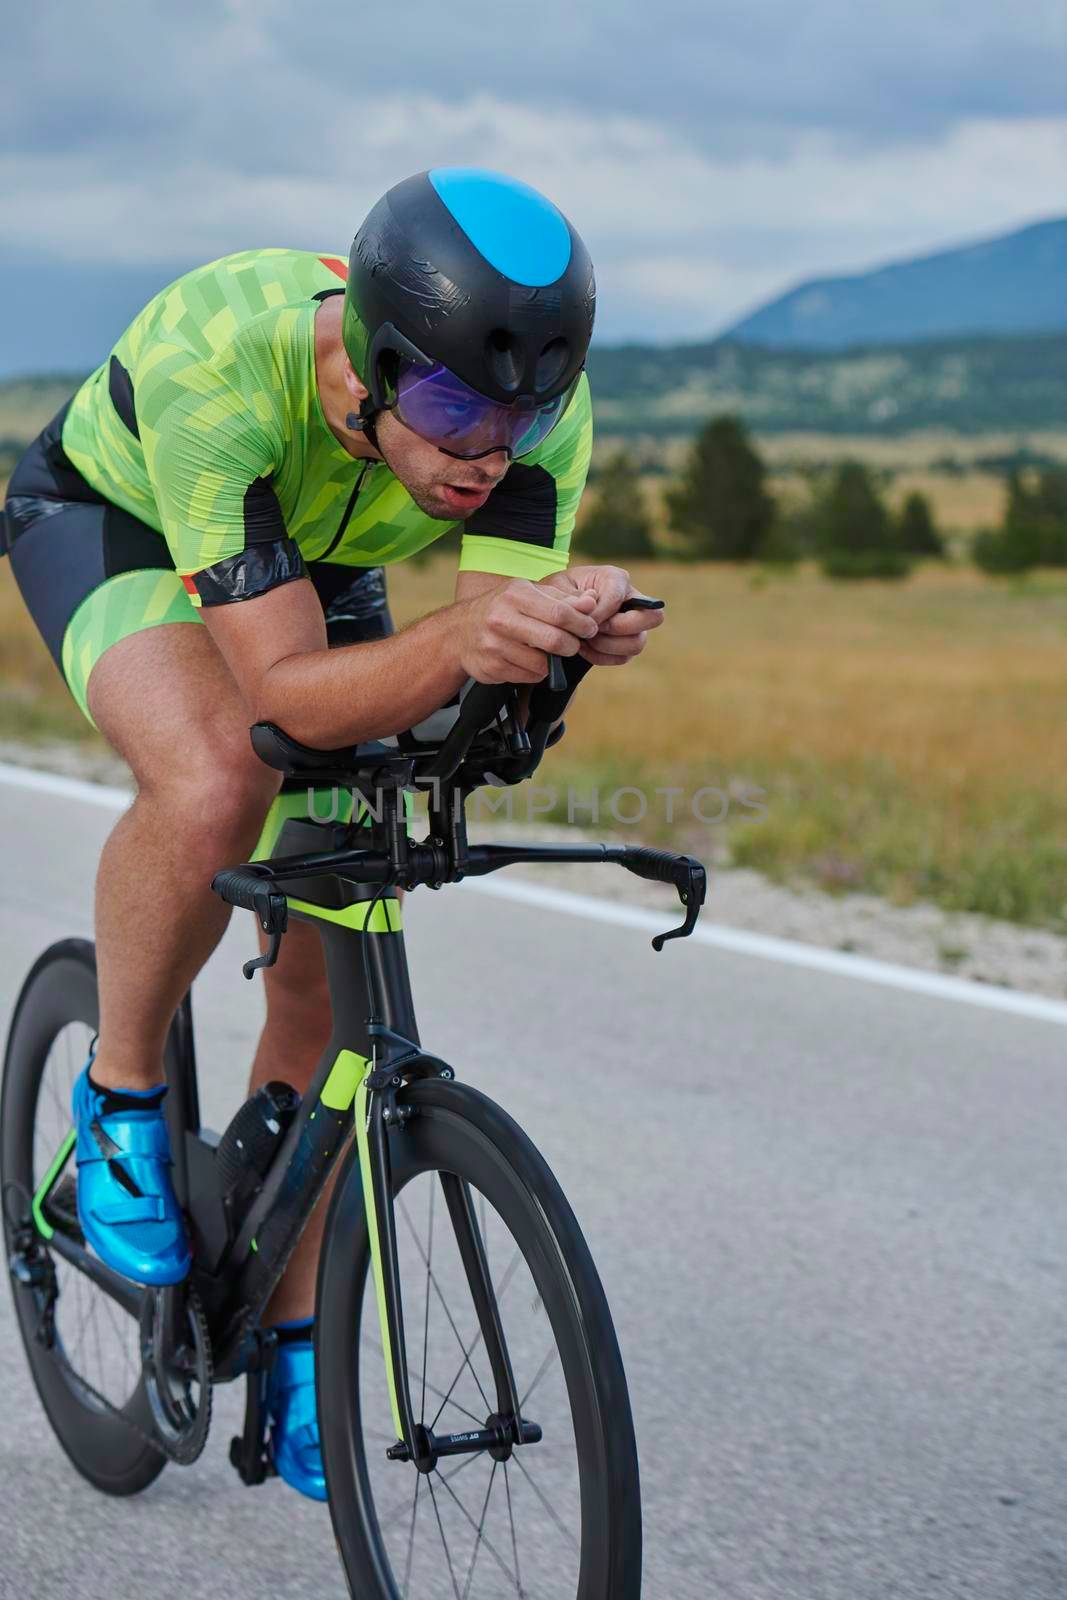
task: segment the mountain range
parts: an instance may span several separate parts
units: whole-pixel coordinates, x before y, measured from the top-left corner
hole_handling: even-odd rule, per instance
[[[992,241],[899,263],[861,275],[812,281],[765,305],[714,341],[668,346],[594,344],[588,361],[600,433],[666,435],[691,433],[716,412],[734,411],[759,432],[808,431],[848,434],[896,434],[933,427],[966,433],[1067,428],[1067,223],[1067,218],[1038,223]],[[76,377],[0,381],[0,473],[75,386]]]
[[[1039,222],[994,239],[891,264],[858,275],[812,279],[779,296],[731,326],[724,336],[727,340],[779,349],[838,350],[849,347],[985,335],[1015,335],[1067,330],[1067,217]]]

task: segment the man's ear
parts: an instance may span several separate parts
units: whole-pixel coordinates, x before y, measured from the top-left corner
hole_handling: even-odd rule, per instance
[[[368,396],[369,392],[355,372],[347,355],[344,358],[342,371],[346,390],[353,401],[357,410],[362,403]]]

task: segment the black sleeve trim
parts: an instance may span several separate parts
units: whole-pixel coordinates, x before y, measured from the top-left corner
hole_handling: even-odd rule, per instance
[[[307,571],[298,547],[293,539],[285,538],[268,543],[261,542],[194,574],[191,580],[204,606],[222,605],[257,597],[287,583],[307,576]]]
[[[139,428],[135,412],[134,393],[131,375],[113,354],[109,361],[108,383],[109,397],[118,416],[131,434],[139,439]]]
[[[557,486],[555,478],[541,465],[530,466],[515,461],[482,506],[465,520],[464,530],[473,534],[508,539],[551,549],[555,543],[557,508]]]
[[[271,544],[286,539],[286,527],[280,504],[268,478],[259,477],[249,485],[244,495],[243,506],[246,545]]]

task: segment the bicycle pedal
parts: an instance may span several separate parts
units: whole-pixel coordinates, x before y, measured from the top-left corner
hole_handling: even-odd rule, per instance
[[[249,1452],[244,1436],[234,1436],[231,1440],[229,1450],[229,1459],[245,1486],[257,1486],[278,1474],[267,1449],[263,1446],[256,1452]]]

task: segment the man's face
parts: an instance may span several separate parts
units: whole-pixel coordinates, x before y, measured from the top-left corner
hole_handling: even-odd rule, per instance
[[[465,519],[481,506],[508,469],[509,461],[503,449],[473,460],[465,461],[449,456],[405,427],[390,411],[378,415],[375,430],[380,451],[387,464],[423,512],[434,518],[451,522]]]

